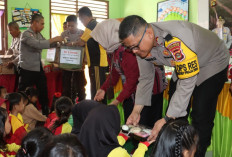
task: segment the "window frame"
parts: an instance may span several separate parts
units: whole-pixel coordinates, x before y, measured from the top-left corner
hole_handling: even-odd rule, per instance
[[[50,23],[50,39],[52,35],[52,31],[51,28],[52,30],[51,23],[51,19],[52,13],[51,8],[52,8],[51,4],[52,0],[49,0],[50,15],[49,17]],[[106,7],[107,5],[107,18],[100,18],[103,19],[109,19],[109,1],[107,0],[93,0],[96,1],[103,2],[107,4]],[[78,18],[78,12],[77,14],[78,10],[78,0],[74,0],[76,1],[76,9],[75,14],[72,15],[76,15]],[[68,14],[66,15],[70,15],[72,14]],[[94,15],[93,16],[95,19]],[[96,19],[98,19],[97,17]]]

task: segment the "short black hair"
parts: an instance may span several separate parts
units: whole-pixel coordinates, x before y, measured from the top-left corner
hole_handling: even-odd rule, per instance
[[[24,91],[20,91],[17,93],[21,94],[22,97],[24,102],[27,101],[27,104],[25,104],[26,107],[29,103],[29,100],[27,95]]]
[[[18,26],[17,22],[13,21],[13,22],[8,23],[8,27],[11,27],[15,29],[19,29],[19,24]]]
[[[67,24],[66,20],[64,23],[63,21],[63,25]]]
[[[70,15],[66,18],[66,22],[73,22],[77,23],[77,17],[74,15]]]
[[[131,35],[136,36],[140,29],[141,28],[146,26],[147,24],[147,23],[142,17],[135,15],[130,15],[132,16],[127,16],[121,23],[119,27],[119,37],[122,41],[123,40],[129,36]]]
[[[80,8],[78,12],[79,16],[83,16],[84,15],[85,16],[92,17],[92,13],[90,9],[87,7],[83,7],[81,8]]]
[[[9,102],[9,110],[12,111],[14,106],[19,104],[22,98],[22,95],[18,93],[11,93],[7,95],[6,98]]]
[[[37,89],[36,89],[33,87],[27,87],[25,91],[25,94],[28,96],[32,96],[30,97],[37,96],[39,95]]]
[[[32,14],[31,20],[31,24],[35,21],[39,22],[42,18],[43,19],[45,18],[40,14],[34,14],[33,16]]]

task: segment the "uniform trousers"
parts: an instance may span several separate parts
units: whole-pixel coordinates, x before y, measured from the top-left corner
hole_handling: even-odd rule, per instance
[[[43,67],[40,67],[40,71],[31,71],[20,68],[19,69],[19,85],[18,90],[21,91],[26,91],[24,90],[28,87],[34,86],[35,84],[37,91],[38,89],[39,99],[39,103],[41,104],[42,112],[44,115],[48,115],[49,111],[48,102],[48,97],[47,84],[47,80],[44,72],[42,68]]]
[[[223,88],[224,84],[227,80],[227,69],[229,68],[225,68],[225,69],[209,78],[203,82],[198,86],[196,86],[193,92],[192,97],[193,95],[192,104],[192,111],[190,115],[192,120],[192,124],[197,131],[198,131],[199,137],[199,144],[196,152],[195,157],[205,157],[205,154],[207,150],[207,147],[210,145],[211,141],[212,130],[214,125],[214,121],[218,96]],[[171,98],[175,91],[177,80],[175,83],[172,79],[170,82],[169,99]],[[186,118],[188,117],[187,115]]]

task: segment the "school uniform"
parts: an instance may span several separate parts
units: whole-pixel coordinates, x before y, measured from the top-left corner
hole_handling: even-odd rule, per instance
[[[11,126],[12,127],[11,130],[10,134],[8,134],[5,138],[6,143],[7,151],[5,152],[7,156],[15,156],[18,150],[21,146],[21,142],[23,138],[27,133],[24,123],[17,117],[15,115],[9,114],[9,118]]]

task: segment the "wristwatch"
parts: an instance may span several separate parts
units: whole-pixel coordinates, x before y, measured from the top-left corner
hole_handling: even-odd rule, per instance
[[[174,118],[169,117],[165,115],[164,120],[165,118],[166,123],[167,122],[173,119]]]

